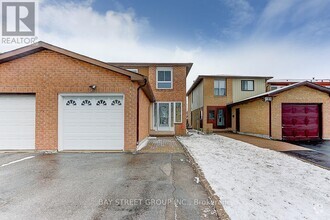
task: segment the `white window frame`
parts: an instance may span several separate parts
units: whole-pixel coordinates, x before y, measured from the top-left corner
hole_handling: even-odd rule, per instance
[[[157,67],[156,70],[156,89],[165,89],[165,90],[169,89],[173,89],[173,68],[171,67]],[[159,88],[158,85],[159,81],[158,80],[158,71],[170,71],[171,73],[171,81],[161,81],[159,82],[166,83],[171,83],[171,87],[169,88]]]
[[[221,78],[217,79],[214,79],[213,85],[214,87],[213,92],[214,96],[219,97],[227,96],[227,82],[226,78]],[[218,81],[223,81],[224,83],[224,95],[221,95],[220,92],[221,92],[221,88],[220,87],[216,88],[215,85],[216,81],[218,85],[219,84]],[[219,93],[219,95],[216,95],[214,91],[216,89],[218,89]]]
[[[183,110],[182,102],[171,102],[161,101],[159,102],[154,102],[152,108],[152,115],[153,119],[152,122],[152,126],[154,130],[159,130],[158,120],[159,114],[159,103],[168,103],[170,106],[169,117],[169,121],[170,127],[173,131],[174,127],[171,126],[172,122],[171,116],[173,116],[173,124],[178,124],[182,123],[182,108]],[[181,114],[180,121],[176,121],[176,113],[175,108],[177,103],[179,103],[181,104],[180,113]],[[155,105],[156,107],[157,116],[155,118]],[[173,108],[171,107],[171,103],[173,103]]]
[[[173,116],[174,120],[174,124],[178,123],[182,123],[182,102],[172,102],[174,103],[173,113],[174,117]],[[176,121],[176,104],[177,104],[180,103],[181,108],[180,109],[180,114],[181,118],[180,116],[180,121]]]

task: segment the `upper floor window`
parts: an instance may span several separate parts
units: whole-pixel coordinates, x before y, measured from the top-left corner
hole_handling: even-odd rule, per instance
[[[159,89],[172,89],[173,87],[173,68],[169,67],[158,67],[156,71],[156,88]]]
[[[226,94],[226,80],[224,79],[220,79],[222,80],[214,80],[214,95],[217,96],[225,96]]]
[[[241,83],[241,90],[244,91],[254,91],[254,80],[242,80]]]

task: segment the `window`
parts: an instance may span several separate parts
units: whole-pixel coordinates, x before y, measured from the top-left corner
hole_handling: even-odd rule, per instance
[[[157,82],[156,88],[159,89],[172,89],[173,87],[173,76],[172,72],[173,72],[172,68],[157,68],[156,74]]]
[[[180,102],[176,102],[175,105],[175,123],[182,123],[182,103]]]
[[[208,114],[208,119],[210,120],[214,120],[215,118],[215,111],[214,110],[210,110]]]
[[[270,88],[271,92],[273,90],[275,90],[279,88],[276,86],[271,86],[271,90]]]
[[[217,112],[217,126],[220,127],[225,126],[225,114],[224,109],[218,109]]]
[[[241,83],[241,90],[244,91],[254,91],[254,80],[242,80]]]
[[[222,80],[214,80],[214,95],[217,96],[225,96],[226,94],[226,80],[224,79],[220,79]]]

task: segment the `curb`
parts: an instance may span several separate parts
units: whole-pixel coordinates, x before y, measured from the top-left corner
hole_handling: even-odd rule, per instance
[[[222,220],[230,220],[230,218],[228,214],[226,212],[220,201],[220,199],[215,193],[211,186],[205,177],[205,176],[202,170],[189,151],[184,144],[183,145],[177,137],[175,137],[176,139],[180,144],[183,147],[184,153],[187,157],[189,162],[192,166],[194,171],[196,172],[198,177],[199,177],[201,185],[205,188],[208,195],[214,204],[218,217]]]

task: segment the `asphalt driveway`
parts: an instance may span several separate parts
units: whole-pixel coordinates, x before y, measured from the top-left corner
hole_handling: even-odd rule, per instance
[[[122,153],[62,153],[46,155],[42,154],[5,153],[0,155],[0,213],[1,219],[217,219],[214,208],[211,204],[205,191],[201,185],[194,182],[195,174],[184,154],[139,154],[135,155]]]
[[[320,141],[318,142],[296,142],[295,144],[310,150],[299,151],[301,150],[286,151],[287,154],[295,156],[326,168],[330,169],[330,141]]]

